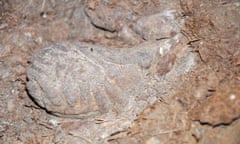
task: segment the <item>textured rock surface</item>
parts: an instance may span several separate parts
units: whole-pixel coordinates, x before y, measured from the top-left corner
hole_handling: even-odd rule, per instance
[[[240,119],[227,112],[236,109],[235,105],[219,107],[227,109],[215,110],[214,112],[204,111],[206,107],[216,108],[227,99],[222,95],[213,93],[223,92],[230,86],[240,86],[240,53],[239,28],[240,4],[239,0],[212,1],[200,0],[185,1],[181,0],[146,0],[142,1],[136,0],[71,0],[2,0],[0,4],[0,44],[0,143],[6,143],[47,144],[51,143],[66,144],[71,143],[92,144],[118,143],[122,144],[160,143],[221,144],[239,144]],[[152,16],[160,14],[165,10],[170,11],[174,10],[178,15],[177,19],[184,19],[186,27],[181,27],[181,32],[190,39],[187,43],[193,48],[189,48],[180,55],[172,50],[166,55],[159,57],[158,67],[151,67],[152,74],[158,72],[158,77],[152,77],[151,82],[156,91],[150,97],[154,96],[165,99],[153,104],[147,104],[149,91],[137,98],[135,102],[131,100],[133,110],[122,106],[123,112],[116,115],[111,108],[107,113],[98,113],[92,118],[76,119],[57,117],[49,114],[44,110],[35,105],[26,92],[26,69],[30,64],[30,58],[43,48],[49,47],[58,43],[78,41],[96,44],[99,43],[108,47],[129,47],[136,46],[145,41],[140,34],[144,34],[151,41],[156,38],[160,39],[162,33],[147,33],[151,31],[156,32],[163,27],[156,26],[157,22],[142,21],[149,28],[136,33],[135,24],[143,18],[147,19]],[[231,123],[217,125],[200,123],[199,117],[193,121],[193,115],[189,115],[189,110],[194,110],[210,115],[206,121],[217,123],[224,121],[216,113],[222,112],[230,118]],[[117,9],[121,10],[118,16],[112,13]],[[165,53],[161,43],[159,53]],[[181,60],[177,60],[180,56],[186,57]],[[87,15],[86,11],[91,11],[91,15]],[[114,32],[109,31],[108,28],[113,28]],[[143,111],[145,105],[149,107]],[[201,116],[201,120],[208,116]],[[195,107],[197,103],[202,106]],[[176,24],[180,24],[177,20]]]
[[[141,109],[155,97],[156,90],[154,90],[156,80],[152,80],[154,76],[156,78],[165,74],[171,70],[175,62],[176,54],[183,47],[175,46],[179,43],[181,36],[174,37],[176,38],[152,42],[147,42],[131,48],[107,48],[99,45],[95,45],[84,43],[63,43],[46,48],[40,51],[32,58],[31,63],[27,70],[28,82],[27,87],[30,94],[36,103],[47,110],[47,111],[59,116],[76,117],[82,118],[102,114],[108,112],[120,113],[136,109]],[[145,100],[138,99],[138,97],[146,97]],[[181,71],[186,71],[180,67]]]
[[[57,115],[60,115],[74,117],[86,117],[110,111],[120,112],[121,111],[127,111],[135,105],[131,102],[135,100],[136,96],[142,95],[147,88],[146,77],[151,64],[159,48],[157,43],[148,46],[144,45],[127,49],[121,48],[116,49],[105,48],[100,46],[83,43],[65,43],[63,44],[55,45],[42,50],[32,58],[32,64],[27,70],[27,74],[29,81],[27,85],[29,92],[33,98],[40,106]]]
[[[163,12],[148,16],[143,17],[137,20],[133,27],[136,32],[137,33],[144,39],[146,40],[157,39],[155,40],[159,39],[168,38],[173,36],[180,32],[180,30],[179,26],[181,25],[179,21],[177,24],[176,16],[176,12],[172,10],[165,10]]]

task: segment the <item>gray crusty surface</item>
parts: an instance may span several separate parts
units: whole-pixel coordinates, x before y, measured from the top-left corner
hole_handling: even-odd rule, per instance
[[[28,79],[27,88],[30,95],[37,104],[51,113],[58,116],[80,118],[90,117],[102,114],[110,111],[118,113],[129,110],[129,109],[134,107],[136,97],[140,97],[146,90],[148,71],[152,64],[154,58],[159,50],[160,42],[141,44],[143,45],[130,48],[108,48],[98,45],[77,42],[75,43],[64,43],[55,45],[42,49],[36,54],[32,58],[30,66],[27,69],[27,75]]]

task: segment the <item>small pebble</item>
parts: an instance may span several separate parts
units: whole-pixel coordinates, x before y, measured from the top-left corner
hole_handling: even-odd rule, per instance
[[[161,144],[160,140],[159,139],[155,137],[152,137],[148,139],[145,144]]]

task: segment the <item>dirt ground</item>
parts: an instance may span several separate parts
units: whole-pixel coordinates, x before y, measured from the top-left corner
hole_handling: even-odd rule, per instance
[[[45,144],[54,143],[58,144],[79,143],[125,143],[163,144],[240,144],[240,39],[240,0],[174,0],[170,2],[166,0],[146,0],[142,1],[134,0],[129,1],[125,0],[120,1],[114,0],[110,1],[106,0],[58,0],[1,0],[0,5],[0,143],[13,144]],[[27,78],[25,71],[30,62],[31,58],[38,50],[53,44],[66,41],[70,42],[77,41],[92,43],[100,43],[107,46],[118,47],[130,47],[146,41],[157,40],[170,36],[163,34],[162,29],[149,29],[154,31],[148,31],[147,26],[154,20],[151,16],[166,10],[175,10],[177,19],[184,20],[181,27],[180,33],[184,35],[187,40],[187,44],[191,51],[196,57],[195,67],[178,76],[168,88],[159,94],[159,100],[148,106],[138,116],[128,128],[117,131],[105,137],[93,134],[88,137],[83,135],[83,127],[89,125],[87,121],[57,117],[49,114],[34,103],[29,96],[26,89]],[[144,27],[135,27],[134,22],[142,18]],[[182,66],[177,61],[175,65]],[[166,34],[175,34],[167,31]],[[104,141],[98,139],[103,137]]]

